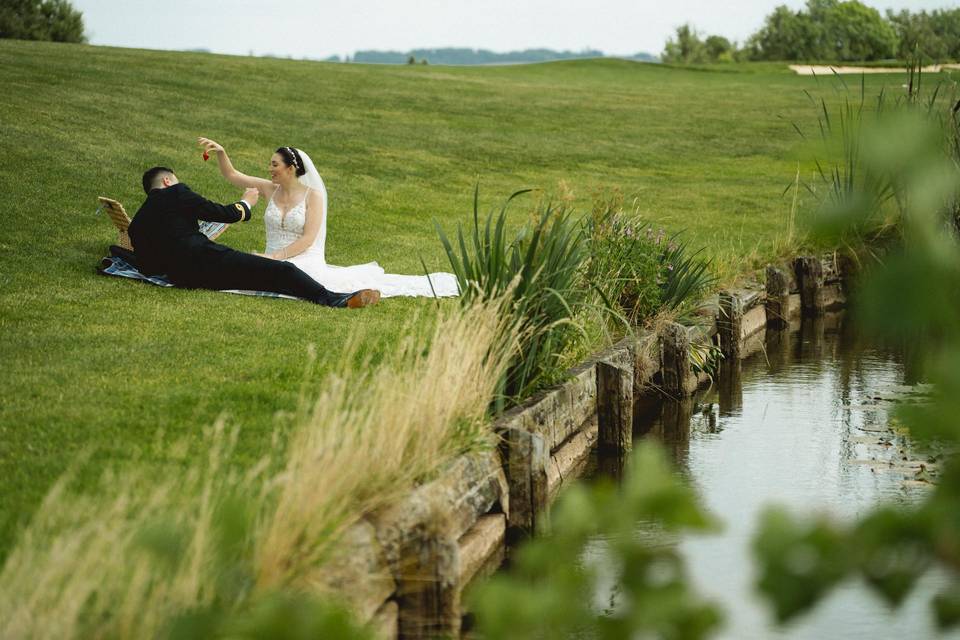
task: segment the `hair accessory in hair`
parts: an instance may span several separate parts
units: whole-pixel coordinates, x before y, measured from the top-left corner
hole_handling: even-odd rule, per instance
[[[291,147],[287,146],[285,148],[289,154],[292,160],[294,168],[298,170],[300,169],[295,152]]]

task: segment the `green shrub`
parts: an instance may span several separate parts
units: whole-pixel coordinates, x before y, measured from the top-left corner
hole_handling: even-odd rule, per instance
[[[710,262],[700,257],[700,251],[690,252],[687,243],[678,241],[679,234],[668,237],[666,233],[638,220],[631,220],[624,215],[619,198],[614,197],[597,202],[585,224],[590,253],[586,268],[586,279],[599,294],[608,307],[623,314],[631,325],[639,324],[660,310],[683,311],[703,296],[716,280],[710,271]]]
[[[623,314],[630,323],[634,325],[654,314],[660,306],[661,300],[660,284],[662,280],[660,252],[650,233],[650,226],[629,220],[623,214],[617,197],[596,202],[591,213],[586,220],[585,225],[589,248],[589,258],[585,264],[586,280],[602,298],[607,307]]]

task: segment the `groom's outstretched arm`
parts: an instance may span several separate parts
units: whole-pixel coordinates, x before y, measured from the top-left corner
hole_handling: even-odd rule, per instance
[[[250,220],[251,216],[250,204],[243,200],[226,205],[213,202],[199,195],[188,189],[184,189],[180,194],[180,202],[183,211],[189,211],[192,215],[196,215],[197,219],[214,222],[234,223]]]

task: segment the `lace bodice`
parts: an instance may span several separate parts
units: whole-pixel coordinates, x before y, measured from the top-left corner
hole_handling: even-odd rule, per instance
[[[264,218],[266,233],[266,253],[274,253],[286,247],[300,238],[303,234],[306,221],[307,200],[310,190],[306,191],[302,200],[284,213],[276,203],[275,196],[280,189],[278,188],[271,197],[264,211]],[[321,224],[321,228],[314,243],[305,253],[309,253],[315,257],[319,255],[322,259],[324,252],[326,222],[324,214]]]

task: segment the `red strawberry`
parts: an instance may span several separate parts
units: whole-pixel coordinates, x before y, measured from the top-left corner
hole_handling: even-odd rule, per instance
[[[205,161],[209,160],[209,153],[205,150],[202,155],[203,160]]]

